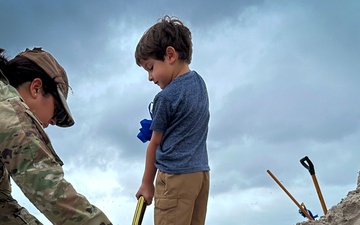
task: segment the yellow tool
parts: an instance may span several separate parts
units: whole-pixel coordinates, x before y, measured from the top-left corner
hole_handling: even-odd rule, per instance
[[[132,223],[132,225],[141,225],[145,211],[147,205],[143,196],[140,196],[140,198],[138,200],[135,212]]]
[[[297,202],[294,198],[286,189],[278,180],[271,172],[270,170],[267,170],[268,173],[274,180],[284,191],[292,200],[304,214],[309,220],[313,220],[313,219],[305,209]]]

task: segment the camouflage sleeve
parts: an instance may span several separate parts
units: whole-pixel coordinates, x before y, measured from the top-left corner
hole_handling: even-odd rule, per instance
[[[6,117],[6,123],[1,122],[2,156],[6,168],[15,182],[20,188],[25,195],[53,224],[62,225],[110,225],[111,223],[104,213],[95,206],[90,204],[88,200],[83,196],[75,191],[72,185],[64,179],[64,173],[62,167],[62,163],[54,151],[48,138],[36,117],[26,107],[22,102],[16,101],[10,101],[9,109],[8,113],[2,109],[2,121]]]

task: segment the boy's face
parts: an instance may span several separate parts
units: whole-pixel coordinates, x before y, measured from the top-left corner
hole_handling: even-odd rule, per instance
[[[140,64],[148,73],[148,79],[153,82],[157,85],[162,89],[164,89],[173,79],[173,73],[171,65],[166,57],[165,57],[164,61],[158,60],[151,58],[150,58],[146,60],[141,60]]]

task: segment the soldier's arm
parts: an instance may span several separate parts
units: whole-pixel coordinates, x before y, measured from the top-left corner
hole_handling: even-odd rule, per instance
[[[76,191],[70,183],[65,180],[61,161],[56,154],[47,136],[39,123],[31,112],[18,114],[15,118],[10,118],[13,123],[7,127],[9,136],[6,139],[8,148],[7,150],[8,154],[4,160],[6,168],[15,182],[26,196],[52,223],[60,225],[107,225],[112,224],[103,212],[95,206],[91,205],[87,199]]]

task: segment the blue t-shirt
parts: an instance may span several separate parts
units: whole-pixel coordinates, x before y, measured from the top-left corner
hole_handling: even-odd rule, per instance
[[[151,126],[151,130],[163,133],[163,137],[161,143],[156,151],[156,160],[155,165],[160,171],[171,174],[183,174],[209,170],[206,140],[207,140],[209,117],[210,117],[209,108],[209,102],[206,84],[199,74],[193,71],[187,73],[179,76],[155,96],[153,108],[153,121]]]

